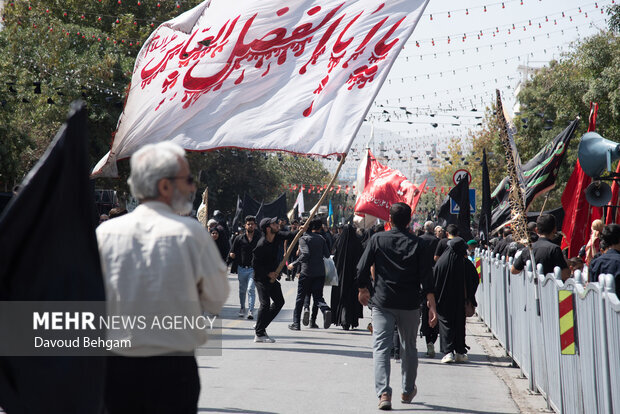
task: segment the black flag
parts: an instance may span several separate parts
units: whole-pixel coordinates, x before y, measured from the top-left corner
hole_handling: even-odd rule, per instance
[[[449,224],[457,224],[458,222],[456,215],[450,213],[451,197],[447,196],[441,206],[437,215],[438,219],[437,224],[445,228]]]
[[[554,187],[558,171],[563,160],[569,143],[578,125],[579,119],[578,117],[563,131],[559,134],[551,141],[546,144],[535,156],[521,167],[524,179],[525,187],[525,209],[527,210],[530,205],[536,197],[547,192]],[[492,213],[492,223],[489,230],[493,230],[510,220],[511,212],[509,201],[510,180],[509,177],[505,177],[496,188],[491,196],[498,204]]]
[[[458,219],[459,235],[462,238],[467,241],[473,239],[471,232],[470,210],[469,187],[469,180],[466,178],[460,180],[458,184],[449,192],[449,196],[454,200],[459,207]]]
[[[258,223],[263,217],[277,217],[283,219],[287,217],[286,202],[286,193],[283,193],[275,200],[269,204],[259,203],[251,197],[246,194],[244,197],[243,206],[243,215],[254,215]]]
[[[73,103],[68,118],[41,159],[24,180],[17,196],[12,199],[0,218],[0,249],[3,258],[0,262],[0,302],[20,301],[105,301],[103,281],[95,231],[97,219],[93,190],[90,184],[86,132],[87,116],[84,103]],[[0,356],[0,405],[9,413],[94,413],[103,411],[104,357],[14,357]]]
[[[486,150],[483,149],[482,168],[482,205],[479,223],[479,231],[481,240],[488,242],[489,238],[488,236],[490,228],[492,215],[491,206],[491,194],[489,173],[486,156]]]
[[[239,228],[244,226],[245,222],[244,223],[245,218],[243,215],[243,204],[242,199],[238,196],[236,205],[236,209],[234,217],[232,221],[232,225],[231,232],[233,234],[239,230]]]

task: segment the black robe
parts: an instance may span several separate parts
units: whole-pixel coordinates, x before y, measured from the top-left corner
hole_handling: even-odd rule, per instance
[[[215,243],[221,256],[222,260],[226,262],[229,254],[230,249],[230,245],[228,240],[223,229],[218,226],[210,231],[218,231],[218,238]]]
[[[466,256],[467,252],[467,246],[463,239],[456,237],[449,241],[447,249],[437,262],[433,270],[434,278],[435,293],[441,340],[441,352],[446,353],[454,351],[458,353],[466,353],[465,336],[465,297],[476,307],[475,293],[478,285],[478,275],[474,265]]]
[[[357,270],[357,264],[363,252],[362,244],[356,234],[355,229],[352,225],[346,225],[339,237],[335,245],[335,251],[334,260],[338,274],[339,282],[338,286],[333,286],[331,294],[331,307],[335,315],[335,324],[345,328],[352,327],[357,327],[359,323],[359,319],[363,317],[363,308],[358,299],[358,287],[355,281]]]

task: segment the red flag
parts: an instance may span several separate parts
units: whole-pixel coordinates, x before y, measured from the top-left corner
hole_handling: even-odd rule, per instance
[[[586,201],[585,192],[587,186],[591,183],[592,179],[584,173],[577,159],[575,167],[562,195],[561,200],[565,213],[562,230],[565,236],[562,242],[562,249],[568,246],[568,259],[577,256],[580,249],[586,243],[590,236],[592,221],[602,217],[602,209],[599,207],[593,207]],[[593,132],[596,128],[596,119],[598,108],[598,103],[591,103],[591,108],[588,132]]]
[[[367,214],[374,216],[386,221],[389,221],[389,209],[392,204],[398,202],[404,202],[414,209],[415,207],[414,201],[416,196],[420,193],[416,186],[407,180],[405,176],[398,171],[390,168],[379,163],[369,150],[368,152],[368,162],[366,167],[365,184],[364,190],[358,199],[355,206],[355,212]]]

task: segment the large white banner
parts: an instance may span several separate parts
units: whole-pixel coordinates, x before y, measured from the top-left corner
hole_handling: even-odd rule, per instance
[[[205,150],[226,147],[288,151],[298,153],[328,155],[347,153],[358,129],[400,50],[413,31],[429,0],[210,0],[157,28],[145,43],[136,60],[130,92],[110,152],[95,166],[94,175],[111,176],[117,174],[116,160],[128,157],[144,144],[172,140],[188,150]]]

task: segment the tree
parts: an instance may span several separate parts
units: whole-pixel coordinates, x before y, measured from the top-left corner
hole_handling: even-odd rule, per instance
[[[539,70],[525,86],[518,96],[522,108],[521,113],[515,120],[518,130],[516,141],[522,160],[526,161],[536,154],[539,149],[558,134],[577,116],[581,116],[582,122],[569,146],[565,160],[559,171],[555,189],[550,192],[546,208],[559,207],[561,194],[576,162],[579,137],[587,130],[590,102],[599,102],[597,132],[606,138],[617,141],[620,136],[620,91],[618,87],[620,83],[620,43],[617,36],[612,32],[602,32],[577,44],[572,52],[568,53],[561,61],[552,61],[549,67]],[[540,200],[532,206],[538,209],[544,201]]]
[[[0,164],[0,183],[7,187],[19,181],[41,156],[66,117],[70,102],[76,99],[85,99],[89,113],[90,157],[93,164],[108,151],[112,135],[121,111],[125,90],[129,84],[135,58],[143,42],[157,25],[198,4],[201,0],[190,0],[179,3],[180,8],[173,2],[128,2],[101,0],[97,2],[38,0],[6,2],[2,14],[4,27],[0,32],[0,77],[5,81],[0,86],[2,98],[0,102],[0,132],[11,145],[5,145],[4,138]]]

